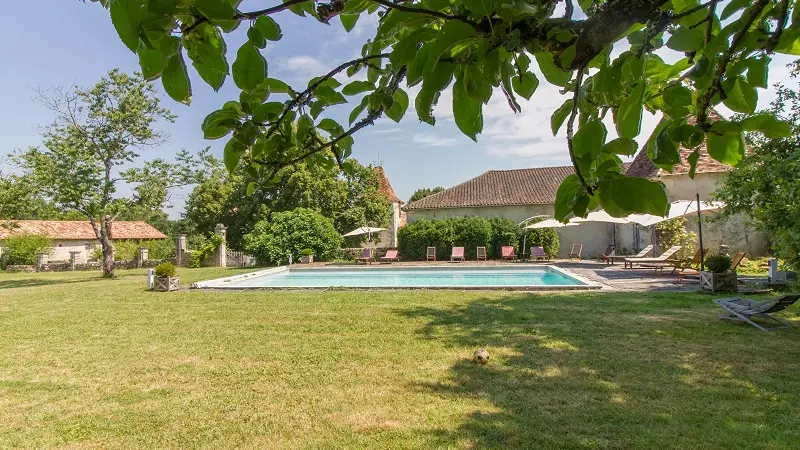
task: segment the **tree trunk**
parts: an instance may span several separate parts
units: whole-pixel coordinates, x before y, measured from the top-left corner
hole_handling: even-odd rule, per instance
[[[111,237],[111,222],[110,218],[106,217],[100,231],[100,241],[103,252],[103,276],[107,278],[112,278],[114,275],[115,251]]]

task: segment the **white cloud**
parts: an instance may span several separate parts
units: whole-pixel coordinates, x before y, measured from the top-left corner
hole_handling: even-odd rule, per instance
[[[414,144],[431,147],[451,147],[456,145],[458,141],[455,137],[445,137],[431,133],[416,133],[412,139],[412,143]]]
[[[297,55],[289,58],[285,63],[283,68],[294,73],[299,76],[306,77],[312,77],[322,75],[326,73],[330,70],[323,62],[316,58],[306,55]]]

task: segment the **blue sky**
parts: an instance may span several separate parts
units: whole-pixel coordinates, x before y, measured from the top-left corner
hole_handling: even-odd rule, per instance
[[[406,200],[417,188],[439,186],[450,187],[488,170],[564,165],[569,163],[564,136],[552,137],[549,126],[549,116],[564,100],[557,88],[546,84],[540,75],[542,82],[530,102],[523,102],[523,112],[515,115],[498,92],[484,109],[484,131],[475,143],[460,133],[452,119],[450,94],[443,95],[436,110],[437,123],[435,127],[419,122],[413,109],[413,98],[408,112],[399,125],[387,119],[355,135],[354,156],[364,164],[381,161],[399,198]],[[32,88],[92,84],[115,66],[129,73],[138,69],[136,57],[119,40],[108,17],[108,12],[97,4],[75,0],[29,0],[25,2],[8,2],[0,19],[0,36],[6,44],[0,96],[4,104],[0,111],[0,154],[40,143],[38,127],[49,123],[53,116],[34,100]],[[309,78],[325,73],[342,62],[359,56],[361,45],[373,32],[377,18],[363,16],[351,34],[345,33],[337,19],[328,26],[309,18],[302,19],[287,11],[273,16],[283,28],[284,39],[276,43],[270,43],[265,51],[271,76],[283,79],[296,87],[304,87]],[[218,108],[227,100],[239,98],[231,79],[217,94],[190,70],[193,88],[193,102],[189,108],[169,99],[156,81],[164,103],[178,116],[176,123],[161,126],[171,137],[163,148],[147,151],[142,158],[169,158],[182,148],[194,150],[209,146],[220,157],[224,141],[204,141],[199,126],[206,114]],[[784,66],[791,58],[776,57],[771,65],[770,83],[788,80],[788,73]],[[227,37],[229,58],[233,56],[244,38],[244,27]],[[645,117],[641,137],[646,140],[658,117]],[[333,117],[344,122],[353,105],[341,105]],[[172,197],[174,217],[182,209],[183,193]],[[242,10],[264,8],[265,1],[247,1],[241,6]],[[774,95],[771,90],[759,92],[759,105],[767,105]],[[8,165],[0,159],[0,170],[9,171]],[[665,59],[674,60],[676,55],[665,55]]]

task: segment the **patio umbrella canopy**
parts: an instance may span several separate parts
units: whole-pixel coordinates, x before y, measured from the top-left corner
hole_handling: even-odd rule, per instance
[[[363,226],[354,230],[343,235],[344,237],[357,236],[366,234],[368,237],[368,243],[371,243],[371,234],[387,230],[385,228],[371,227],[367,226]]]
[[[526,226],[525,228],[530,229],[555,228],[570,226],[575,226],[579,224],[575,223],[563,223],[554,219],[549,219]]]
[[[698,211],[697,202],[694,200],[679,200],[671,203],[667,216],[663,217],[647,214],[635,214],[627,217],[628,221],[634,223],[644,226],[651,226],[661,222],[685,216],[691,214],[696,214]],[[699,212],[716,211],[725,208],[725,202],[710,201],[708,202],[700,202]]]

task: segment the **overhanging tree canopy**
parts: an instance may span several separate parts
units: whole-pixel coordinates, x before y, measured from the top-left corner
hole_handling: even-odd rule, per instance
[[[185,55],[205,82],[219,90],[229,73],[241,93],[239,101],[230,101],[207,116],[202,125],[205,138],[218,139],[230,135],[223,156],[230,171],[243,160],[251,173],[268,179],[280,168],[300,161],[348,169],[346,161],[351,152],[354,134],[384,115],[399,122],[409,106],[409,94],[402,88],[420,85],[414,103],[419,120],[434,125],[432,109],[445,89],[452,89],[454,121],[462,132],[475,141],[483,126],[482,106],[499,90],[513,111],[521,110],[517,97],[531,99],[539,84],[534,67],[552,84],[562,87],[572,97],[553,113],[551,124],[554,135],[566,121],[568,148],[576,173],[563,181],[556,198],[556,217],[563,220],[601,206],[614,217],[636,212],[663,215],[669,204],[661,183],[622,175],[620,156],[635,154],[643,110],[663,113],[664,118],[647,141],[648,154],[657,165],[670,170],[680,159],[679,145],[695,149],[705,140],[711,157],[735,166],[744,158],[743,131],[760,131],[768,137],[784,137],[791,129],[768,113],[738,121],[710,121],[708,112],[719,102],[736,112],[754,113],[758,96],[757,88],[767,88],[770,53],[800,54],[800,11],[785,0],[708,0],[579,0],[576,6],[572,0],[336,0],[330,1],[292,0],[256,11],[239,11],[239,0],[98,0],[110,10],[111,19],[123,43],[136,54],[147,79],[160,79],[171,98],[187,104],[192,100]],[[327,23],[337,16],[346,31],[351,31],[361,16],[374,13],[380,17],[374,36],[363,44],[360,58],[346,62],[298,89],[269,76],[267,61],[260,52],[270,41],[281,40],[283,30],[272,16],[287,11]],[[325,115],[328,108],[348,102],[347,97],[360,97],[346,127]],[[246,26],[247,40],[229,60],[224,35],[235,31]],[[663,48],[686,54],[679,62],[667,63],[657,52]],[[364,70],[367,76],[342,86],[334,77],[344,72],[351,77]],[[609,140],[603,119],[610,112],[619,138]],[[688,159],[694,169],[699,154],[697,149]]]

